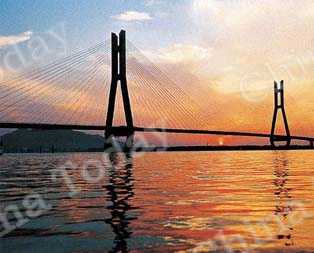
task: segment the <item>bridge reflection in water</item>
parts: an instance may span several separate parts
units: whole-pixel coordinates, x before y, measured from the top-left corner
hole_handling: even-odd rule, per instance
[[[293,237],[293,229],[290,219],[289,221],[289,216],[293,211],[292,197],[290,194],[291,189],[288,185],[289,175],[289,162],[284,153],[283,153],[274,159],[274,174],[276,178],[274,180],[275,191],[274,194],[277,200],[277,204],[275,207],[274,213],[277,217],[280,225],[279,230],[277,237],[278,240],[283,241],[285,246],[294,246]]]
[[[134,197],[133,186],[133,180],[134,182],[132,168],[133,170],[132,160],[132,156],[127,153],[110,153],[110,160],[112,165],[109,169],[109,182],[106,186],[107,192],[107,199],[108,203],[110,203],[107,207],[111,214],[110,218],[106,219],[106,223],[110,224],[115,235],[113,243],[113,249],[109,252],[128,252],[128,248],[127,239],[131,236],[132,232],[129,226],[131,221],[137,219],[137,217],[128,215],[128,211],[138,209],[130,205],[130,200]]]

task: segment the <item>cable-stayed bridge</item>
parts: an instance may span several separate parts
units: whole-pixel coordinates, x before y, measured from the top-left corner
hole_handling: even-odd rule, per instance
[[[62,129],[85,130],[100,130],[105,132],[106,140],[119,136],[132,137],[137,132],[149,133],[156,132],[186,134],[218,135],[269,138],[271,147],[275,147],[277,142],[284,142],[288,148],[292,140],[307,141],[313,148],[314,138],[302,136],[292,136],[290,132],[284,104],[284,82],[275,83],[274,92],[274,111],[271,131],[267,133],[262,133],[207,130],[207,116],[201,114],[199,106],[189,95],[137,49],[130,41],[126,42],[125,32],[121,31],[119,35],[113,34],[111,40],[99,43],[94,46],[48,64],[44,66],[31,69],[10,77],[0,83],[0,128]],[[277,116],[280,111],[282,112],[286,135],[275,135]],[[118,103],[118,96],[123,103]],[[197,128],[192,126],[197,121]]]

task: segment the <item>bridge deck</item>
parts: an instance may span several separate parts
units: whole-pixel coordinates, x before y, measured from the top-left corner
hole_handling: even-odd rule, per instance
[[[266,138],[270,138],[270,134],[260,133],[245,132],[227,131],[200,130],[188,129],[180,129],[158,128],[152,128],[134,127],[134,132],[146,132],[151,133],[155,132],[164,133],[192,134],[209,135],[219,135],[232,136],[253,137]],[[47,124],[25,123],[0,123],[0,128],[15,129],[19,128],[20,129],[30,129],[53,130],[99,130],[104,131],[107,127],[104,125],[78,125],[56,124]],[[296,136],[289,137],[294,140],[314,141],[314,137]],[[113,127],[113,129],[124,129],[127,127],[121,126],[119,127]],[[274,137],[280,139],[286,136],[280,135],[275,135]]]

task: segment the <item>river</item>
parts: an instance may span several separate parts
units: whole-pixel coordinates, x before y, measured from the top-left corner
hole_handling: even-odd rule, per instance
[[[178,152],[140,153],[130,156],[119,154],[109,156],[99,153],[39,154],[3,155],[0,159],[0,192],[1,224],[0,252],[65,252],[244,252],[314,252],[314,160],[313,151],[248,151],[246,152]]]

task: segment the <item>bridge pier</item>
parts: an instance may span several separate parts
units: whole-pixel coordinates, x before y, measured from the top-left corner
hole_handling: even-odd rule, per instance
[[[287,143],[283,146],[288,147],[289,147],[291,143],[291,139],[289,127],[284,105],[284,82],[282,79],[279,84],[275,81],[274,84],[274,112],[272,122],[271,132],[270,139],[270,143],[272,147],[273,148],[277,148],[276,142],[283,142]],[[283,116],[284,123],[286,134],[286,136],[281,136],[279,137],[275,135],[275,131],[277,119],[277,116],[279,111],[281,111]]]
[[[126,126],[121,126],[119,127],[113,127],[109,129],[106,128],[105,133],[105,150],[112,150],[117,151],[126,152],[130,151],[133,147],[134,143],[134,130],[130,129]]]
[[[115,33],[112,33],[112,75],[107,113],[105,135],[105,149],[109,147],[114,147],[113,144],[117,144],[124,149],[131,149],[133,145],[134,141],[134,130],[133,119],[130,100],[128,90],[127,84],[126,65],[126,34],[124,30],[121,30],[118,37]],[[113,122],[116,97],[118,84],[120,84],[122,95],[124,111],[125,114],[126,126],[114,127]],[[123,137],[127,138],[123,145],[120,141],[115,141],[115,137]]]
[[[314,148],[314,140],[310,140],[309,143],[310,141],[310,147],[313,148]]]

